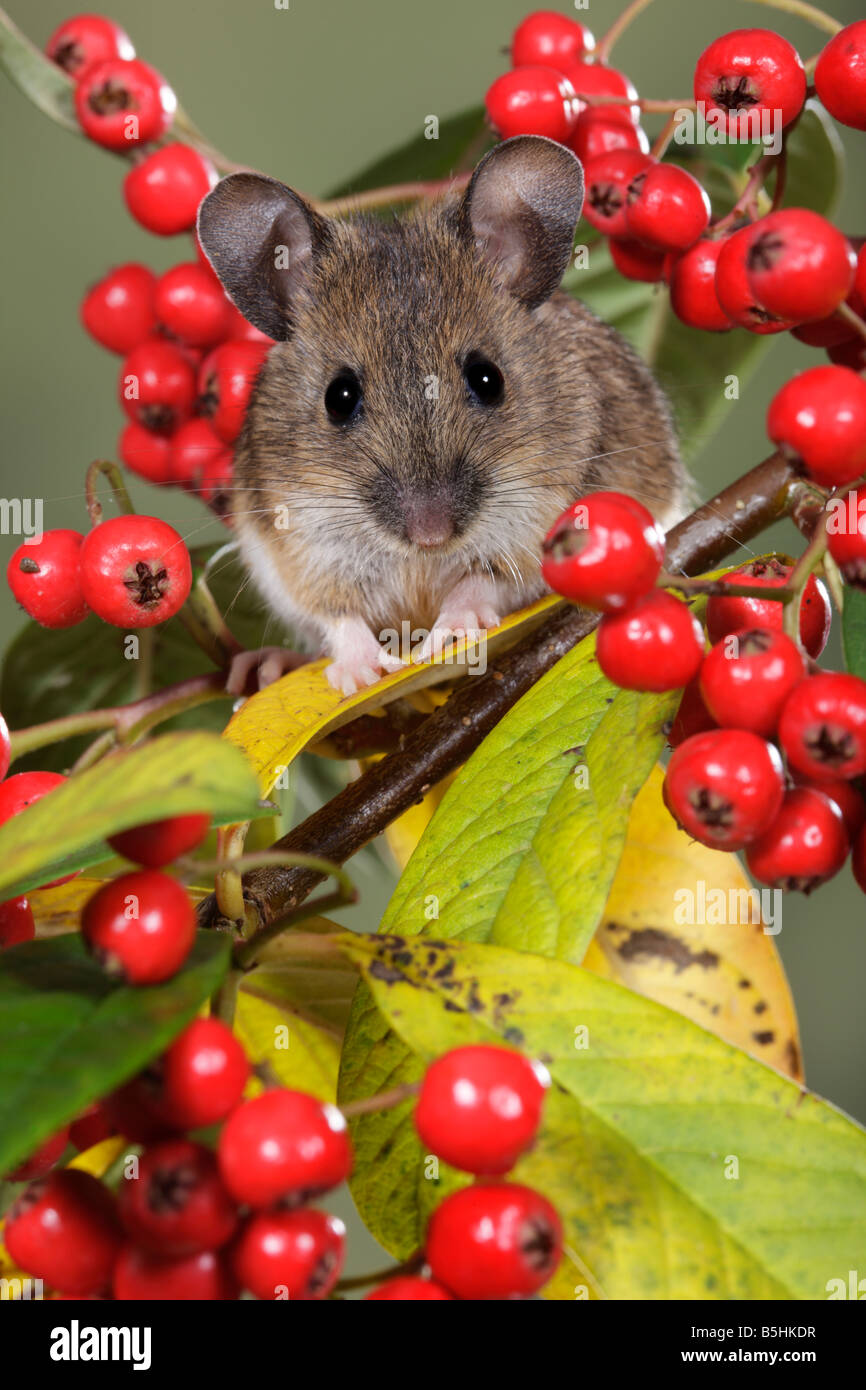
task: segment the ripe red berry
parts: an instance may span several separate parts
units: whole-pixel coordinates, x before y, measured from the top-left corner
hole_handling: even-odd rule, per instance
[[[848,853],[849,841],[841,811],[835,802],[816,789],[799,787],[786,792],[781,810],[769,828],[746,848],[746,860],[750,872],[758,881],[771,887],[808,893],[834,875],[842,866]]]
[[[175,142],[156,150],[131,168],[124,181],[124,198],[131,214],[146,230],[168,237],[194,228],[199,204],[217,181],[217,170],[204,156],[186,144]]]
[[[201,414],[207,418],[219,438],[228,444],[234,443],[240,433],[256,380],[269,349],[266,343],[236,340],[221,344],[202,363],[198,380],[199,399],[198,406]]]
[[[14,597],[30,616],[43,627],[57,629],[72,627],[87,618],[89,609],[83,595],[80,577],[80,560],[84,538],[79,532],[69,529],[57,529],[45,532],[35,543],[25,542],[16,549],[8,562],[7,579]]]
[[[131,985],[156,984],[173,976],[185,961],[195,940],[195,917],[189,897],[181,884],[159,871],[144,870],[123,875],[103,885],[87,902],[82,914],[82,936],[88,948],[109,974],[116,975]]]
[[[81,553],[81,578],[83,594],[93,611],[106,622],[125,628],[147,627],[164,622],[178,611],[188,596],[192,581],[190,556],[183,539],[170,525],[160,519],[138,515],[124,515],[105,520],[87,534]]]
[[[641,242],[620,238],[610,240],[609,249],[613,263],[619,272],[626,278],[647,283],[657,283],[664,279],[668,253],[656,251]]]
[[[661,692],[685,686],[696,674],[702,662],[704,649],[702,629],[686,604],[660,589],[643,596],[622,613],[605,613],[598,628],[596,657],[605,676],[616,685],[626,689]]]
[[[649,165],[649,157],[636,150],[617,150],[591,159],[584,168],[585,191],[584,215],[592,225],[610,237],[626,237],[627,233],[625,217],[628,185],[633,177]]]
[[[45,1141],[35,1152],[13,1170],[4,1175],[5,1180],[12,1182],[27,1182],[45,1175],[55,1166],[69,1143],[69,1128],[64,1127]]]
[[[453,1301],[453,1296],[442,1286],[428,1279],[409,1276],[397,1276],[378,1286],[365,1295],[365,1301]]]
[[[854,675],[840,672],[818,672],[792,691],[782,710],[778,730],[781,747],[791,767],[807,777],[819,782],[853,778],[866,771],[866,682]]]
[[[225,452],[226,444],[215,432],[208,420],[201,418],[193,418],[180,426],[170,438],[170,475],[172,482],[191,491],[196,490],[200,484],[205,472]]]
[[[474,1174],[499,1176],[508,1172],[534,1140],[539,1127],[544,1095],[550,1080],[546,1070],[520,1054],[497,1046],[471,1045],[451,1050],[427,1068],[413,1117],[420,1138],[432,1153],[455,1167]]]
[[[847,238],[822,216],[808,208],[784,208],[766,216],[752,226],[745,257],[747,277],[757,303],[775,317],[799,322],[820,319],[832,313],[845,299],[853,285],[856,256]]]
[[[343,1262],[345,1229],[342,1221],[315,1208],[256,1213],[247,1221],[232,1250],[232,1265],[239,1285],[262,1300],[287,1299],[291,1301],[321,1300],[327,1297],[339,1277]]]
[[[136,263],[128,263],[113,269],[89,290],[81,305],[81,319],[86,330],[95,340],[110,351],[126,354],[156,330],[156,319],[154,304],[156,277],[148,268]]]
[[[807,778],[794,770],[793,777],[795,785],[814,788],[830,798],[838,807],[842,815],[849,838],[853,843],[866,821],[866,802],[857,787],[851,782],[839,779],[819,781]]]
[[[577,114],[574,90],[567,78],[550,67],[534,65],[517,68],[500,76],[489,88],[485,100],[488,117],[502,139],[525,134],[545,136],[561,143],[567,139],[574,127]]]
[[[125,1230],[138,1245],[160,1255],[178,1257],[220,1248],[231,1238],[237,1225],[237,1212],[220,1180],[215,1157],[210,1149],[186,1139],[168,1139],[144,1151],[139,1160],[137,1176],[125,1177],[121,1182],[118,1193],[118,1212]]]
[[[866,894],[866,827],[862,827],[852,845],[852,869],[855,880],[862,891]]]
[[[0,950],[8,948],[35,939],[35,922],[29,900],[25,897],[19,897],[0,903]]]
[[[227,340],[238,341],[248,341],[263,344],[268,348],[274,346],[275,340],[271,338],[245,319],[238,308],[230,300],[229,305],[229,329],[226,335]],[[201,258],[205,264],[211,265],[202,252]]]
[[[791,321],[779,319],[770,314],[757,303],[748,278],[746,259],[751,237],[751,227],[744,227],[723,239],[716,263],[715,290],[721,308],[733,323],[759,335],[765,335],[788,331],[793,325]]]
[[[27,1274],[42,1279],[52,1288],[62,1293],[84,1297],[103,1293],[110,1280],[112,1268],[121,1240],[114,1198],[108,1189],[89,1173],[66,1167],[33,1182],[17,1199],[7,1213],[4,1241],[10,1256]]]
[[[822,486],[835,487],[856,480],[866,469],[866,381],[849,368],[832,365],[811,368],[792,378],[774,396],[767,413],[767,431],[769,436],[787,455],[800,461],[811,478]]]
[[[71,1142],[81,1153],[111,1137],[117,1132],[101,1102],[96,1102],[90,1106],[69,1126],[69,1137]]]
[[[113,1283],[113,1298],[118,1301],[219,1301],[234,1300],[237,1296],[237,1288],[228,1266],[228,1257],[219,1252],[208,1251],[180,1258],[165,1257],[151,1253],[129,1243],[122,1246],[115,1265]]]
[[[588,28],[571,18],[555,11],[543,10],[531,13],[522,21],[513,34],[511,48],[512,66],[542,65],[561,70],[595,48],[595,40]]]
[[[100,15],[84,14],[64,20],[52,34],[44,48],[48,58],[66,71],[73,79],[78,80],[88,68],[99,62],[115,58],[128,60],[136,57],[133,44],[124,30],[112,20]]]
[[[765,133],[772,133],[772,125],[765,131],[764,124],[778,120],[784,128],[800,114],[806,95],[806,79],[803,63],[794,47],[777,32],[761,28],[750,28],[731,31],[712,42],[701,55],[696,66],[694,78],[694,94],[696,101],[705,103],[707,119],[726,112],[727,134],[741,140],[755,140]]]
[[[601,491],[579,499],[566,510],[550,530],[543,544],[542,574],[549,587],[567,598],[591,608],[606,611],[621,610],[653,588],[660,571],[664,556],[664,535],[650,512],[640,503],[624,493]]]
[[[98,144],[117,152],[127,151],[140,144],[157,140],[170,126],[176,107],[176,95],[163,77],[152,67],[138,59],[110,58],[89,67],[80,78],[74,94],[77,117],[84,133]]]
[[[640,107],[636,104],[638,93],[629,78],[621,72],[598,62],[589,63],[578,61],[566,67],[565,74],[577,96],[575,111],[581,114],[591,111],[596,118],[625,126],[635,126],[640,118]],[[581,96],[627,98],[627,101],[599,102],[581,101]]]
[[[242,1046],[229,1028],[216,1017],[195,1019],[174,1041],[163,1056],[161,1070],[160,1107],[179,1129],[192,1129],[212,1125],[225,1119],[240,1101],[250,1073],[250,1068]]]
[[[190,814],[153,822],[126,830],[108,838],[108,842],[116,853],[143,867],[154,869],[162,868],[198,846],[208,833],[211,821],[210,814]]]
[[[172,441],[164,435],[154,433],[136,422],[130,422],[123,428],[118,443],[118,452],[122,461],[131,471],[156,486],[163,486],[173,481],[171,470]]]
[[[700,692],[699,674],[685,687],[679,706],[668,735],[668,743],[671,748],[676,748],[694,734],[705,732],[718,727],[706,707]]]
[[[806,675],[805,662],[796,644],[784,632],[763,628],[747,628],[729,635],[713,646],[705,658],[700,673],[700,690],[709,712],[720,726],[744,729],[768,737],[774,733],[783,704],[792,690]]]
[[[63,775],[48,771],[30,771],[16,774],[0,783],[0,826],[68,780]]]
[[[466,1300],[508,1299],[534,1294],[552,1277],[562,1255],[562,1228],[557,1212],[538,1192],[517,1184],[489,1182],[470,1186],[450,1195],[434,1210],[428,1227],[426,1251],[433,1278],[460,1298]]]
[[[840,122],[855,129],[866,130],[866,20],[859,20],[847,26],[829,40],[819,57],[813,76],[818,97],[827,110]]]
[[[716,269],[723,242],[718,240],[699,239],[695,244],[673,260],[669,272],[670,300],[673,311],[681,321],[691,327],[714,332],[728,331],[732,326],[732,321],[721,306],[716,289]]]
[[[714,645],[730,634],[747,627],[758,627],[781,631],[783,627],[784,606],[780,601],[742,596],[713,595],[708,601],[706,612],[707,634]],[[800,612],[800,640],[806,652],[815,660],[824,649],[830,631],[832,611],[826,586],[813,575],[809,579],[802,596]],[[719,583],[772,588],[785,586],[793,567],[775,559],[754,561],[723,577]]]
[[[119,385],[121,405],[129,418],[154,431],[169,434],[191,415],[196,397],[195,371],[180,348],[157,337],[146,340],[133,349],[123,363]]]
[[[664,786],[665,803],[676,821],[686,832],[701,843],[720,850],[738,851],[759,835],[773,822],[781,807],[784,794],[784,779],[782,761],[776,747],[751,732],[734,729],[718,729],[696,734],[688,738],[675,749],[667,768]]]
[[[635,175],[629,183],[625,220],[628,235],[662,251],[684,251],[701,237],[709,222],[710,210],[709,198],[700,183],[687,171],[675,165],[652,163]]]
[[[220,1134],[217,1153],[224,1184],[237,1201],[261,1208],[288,1196],[300,1201],[327,1191],[342,1182],[351,1171],[352,1155],[344,1117],[336,1107],[321,1103],[313,1097],[294,1090],[270,1090],[240,1105],[227,1119]]]
[[[231,448],[225,446],[221,452],[210,460],[205,466],[200,477],[196,490],[199,497],[219,515],[225,520],[228,515],[233,487],[234,465],[234,456]]]
[[[189,346],[207,348],[220,341],[229,327],[229,302],[224,291],[212,272],[197,262],[179,264],[167,271],[159,280],[156,287],[155,304],[158,321],[172,337]]]
[[[628,150],[647,155],[649,148],[649,142],[642,128],[629,122],[625,123],[620,119],[609,119],[603,114],[597,115],[593,107],[588,107],[579,116],[567,144],[584,164],[595,158],[619,150]]]
[[[840,508],[828,517],[827,525],[828,547],[830,554],[840,570],[846,582],[856,588],[866,588],[866,487],[848,491]]]
[[[164,1102],[162,1060],[158,1059],[143,1071],[104,1098],[102,1105],[113,1132],[122,1134],[133,1143],[151,1143],[173,1136],[178,1127],[172,1122]]]

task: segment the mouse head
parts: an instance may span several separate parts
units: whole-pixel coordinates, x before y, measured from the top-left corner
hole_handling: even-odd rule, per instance
[[[198,227],[201,243],[227,292],[247,319],[277,341],[260,378],[236,461],[243,505],[261,514],[280,503],[298,517],[311,541],[318,528],[379,553],[407,556],[418,549],[452,555],[478,553],[479,539],[494,513],[501,526],[527,502],[516,483],[526,481],[557,408],[560,380],[543,324],[544,307],[568,264],[583,195],[582,166],[566,148],[540,137],[520,137],[496,146],[477,166],[463,197],[428,206],[401,220],[325,218],[296,192],[262,175],[236,174],[223,179],[201,204]]]

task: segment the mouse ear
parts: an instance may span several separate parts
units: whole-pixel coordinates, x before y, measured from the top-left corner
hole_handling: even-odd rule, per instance
[[[576,156],[564,146],[541,136],[519,136],[499,144],[478,164],[458,210],[458,228],[495,267],[502,283],[519,299],[532,308],[546,300],[557,287],[568,264],[575,230],[583,204],[584,185],[582,167]]]
[[[236,173],[223,178],[203,200],[199,209],[197,225],[199,240],[220,281],[245,318],[270,337],[284,340],[291,331],[292,301],[304,279],[312,272],[315,258],[329,240],[328,224],[302,197],[278,181],[252,173]]]

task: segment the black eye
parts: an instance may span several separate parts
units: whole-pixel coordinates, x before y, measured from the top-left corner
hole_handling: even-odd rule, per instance
[[[335,377],[326,389],[324,400],[327,413],[331,421],[336,424],[346,423],[358,412],[362,398],[361,385],[355,373],[347,370]]]
[[[498,367],[488,359],[478,356],[471,356],[464,366],[464,378],[471,394],[480,404],[487,406],[496,404],[501,400],[504,390],[504,378]]]

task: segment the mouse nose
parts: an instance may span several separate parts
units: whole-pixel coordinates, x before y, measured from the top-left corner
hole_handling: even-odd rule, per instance
[[[453,509],[448,499],[444,496],[435,495],[417,497],[404,500],[403,509],[406,535],[411,542],[425,549],[432,549],[445,544],[455,533],[455,523]]]

